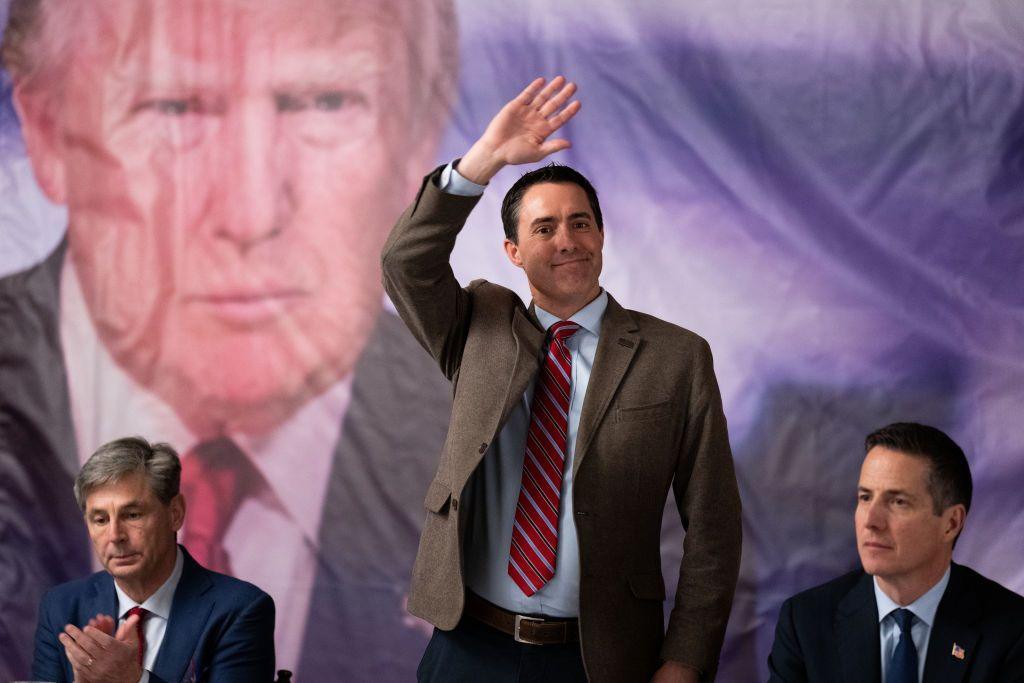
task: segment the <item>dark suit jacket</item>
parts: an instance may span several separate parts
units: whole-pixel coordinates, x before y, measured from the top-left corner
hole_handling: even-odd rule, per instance
[[[770,682],[878,683],[881,679],[880,644],[877,605],[871,576],[859,570],[794,596],[782,605],[769,662]],[[940,602],[930,636],[923,677],[924,683],[949,683],[962,681],[974,683],[1010,683],[1024,681],[1024,598],[964,566],[953,564],[949,582]],[[952,655],[954,643],[964,649],[963,660]]]
[[[150,677],[152,682],[207,681],[249,683],[274,680],[275,670],[273,637],[275,616],[273,600],[266,593],[251,584],[202,568],[183,548],[184,562],[181,578],[175,591],[166,631]],[[97,614],[117,615],[118,605],[113,578],[104,570],[86,578],[63,584],[47,592],[42,599],[36,632],[33,678],[61,683],[73,681],[73,671],[57,636],[69,622],[83,628]]]
[[[648,680],[662,658],[686,662],[714,675],[736,581],[740,552],[740,504],[721,403],[708,344],[695,334],[642,313],[625,310],[610,296],[578,432],[574,460],[574,506],[581,567],[579,606],[583,656],[591,681]],[[454,384],[453,414],[437,472],[426,496],[427,517],[413,573],[409,610],[443,629],[453,629],[461,618],[464,602],[463,543],[467,506],[458,507],[468,481],[539,367],[546,333],[513,291],[479,280],[462,290],[447,263],[457,236],[477,199],[443,194],[435,184],[439,169],[427,177],[412,206],[401,216],[382,253],[385,287],[404,321]],[[671,485],[687,532],[677,594],[666,633],[663,626],[664,581],[661,574],[659,544],[663,505]]]
[[[450,385],[397,317],[383,311],[354,371],[351,400],[336,442],[324,444],[334,455],[323,511],[316,574],[300,661],[278,661],[278,666],[295,670],[300,680],[410,680],[428,637],[404,624],[404,603],[422,519],[421,498],[434,473],[433,456],[442,446],[450,412]],[[20,552],[0,552],[0,680],[26,678],[30,669],[33,631],[41,595],[47,588],[91,573],[91,551],[80,512],[70,491],[80,465],[72,425],[64,356],[77,350],[60,348],[59,291],[66,241],[44,261],[24,271],[0,279],[0,544]]]

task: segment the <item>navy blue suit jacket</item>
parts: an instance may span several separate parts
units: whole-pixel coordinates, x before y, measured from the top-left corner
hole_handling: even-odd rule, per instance
[[[812,683],[818,681],[832,683],[879,683],[881,679],[880,643],[877,605],[871,576],[859,570],[794,596],[783,604],[777,624],[775,639],[769,659],[770,683]],[[952,564],[949,584],[941,599],[931,631],[922,680],[928,683],[1024,683],[1024,598],[962,565]],[[963,649],[963,659],[953,656],[954,644]]]
[[[167,628],[150,677],[151,683],[177,683],[185,681],[249,682],[274,681],[275,670],[273,633],[275,618],[274,604],[270,596],[252,584],[202,568],[183,548],[184,562],[181,578],[174,594]],[[63,584],[47,592],[42,599],[36,633],[32,673],[34,679],[60,682],[73,682],[73,671],[58,636],[68,622],[82,627],[97,614],[117,615],[118,604],[112,577],[104,570],[83,579]]]

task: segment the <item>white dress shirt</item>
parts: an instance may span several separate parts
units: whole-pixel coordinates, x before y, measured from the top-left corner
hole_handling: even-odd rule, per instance
[[[887,669],[900,638],[900,630],[892,613],[901,608],[911,611],[915,616],[911,630],[911,636],[918,654],[918,680],[922,680],[930,634],[939,604],[948,584],[951,575],[948,567],[941,579],[923,595],[909,605],[899,605],[886,595],[879,586],[877,578],[873,582],[878,611],[882,678],[882,683],[886,681]]]
[[[532,596],[527,597],[507,573],[514,517],[519,497],[534,385],[533,379],[497,437],[486,452],[463,497],[470,510],[471,517],[466,534],[466,585],[474,592],[492,603],[517,613],[565,617],[578,617],[580,566],[572,500],[573,484],[573,461],[580,418],[597,348],[601,322],[609,300],[604,290],[597,298],[568,318],[582,327],[566,342],[572,356],[572,369],[566,457],[564,465],[559,511],[559,530],[554,577]],[[450,163],[442,172],[439,188],[448,193],[469,196],[481,194],[485,187],[464,179]],[[536,316],[546,330],[561,319],[535,305]]]
[[[275,651],[279,667],[295,670],[299,664],[319,550],[320,519],[343,416],[349,406],[351,383],[350,376],[307,404],[271,433],[256,439],[243,434],[229,434],[267,483],[255,496],[243,500],[225,533],[224,541],[235,575],[258,586],[273,597],[276,608]],[[199,439],[185,426],[168,404],[139,384],[117,365],[99,338],[87,309],[72,262],[66,259],[61,280],[61,341],[64,349],[75,350],[65,355],[73,421],[81,464],[107,441],[138,433],[153,441],[167,441],[186,458],[188,450],[198,445]],[[296,467],[296,455],[301,453],[302,467]]]
[[[117,622],[118,628],[126,619],[128,610],[138,606],[150,612],[143,622],[143,630],[145,637],[145,648],[143,658],[143,672],[139,683],[147,683],[163,641],[173,602],[173,597],[181,577],[183,568],[183,555],[180,548],[176,548],[176,559],[172,572],[166,581],[148,598],[142,603],[137,603],[124,593],[115,580],[114,584],[118,602],[118,615]]]

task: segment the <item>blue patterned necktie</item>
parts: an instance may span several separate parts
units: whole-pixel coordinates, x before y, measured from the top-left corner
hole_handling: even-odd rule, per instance
[[[914,618],[914,614],[909,610],[900,608],[891,612],[900,630],[900,637],[887,670],[886,683],[918,683],[918,653],[912,638],[911,630]]]

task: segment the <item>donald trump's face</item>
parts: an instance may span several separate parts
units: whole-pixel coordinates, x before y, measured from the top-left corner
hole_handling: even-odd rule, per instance
[[[16,83],[16,100],[37,178],[52,200],[68,205],[69,253],[97,331],[116,361],[138,382],[163,397],[197,433],[234,429],[259,432],[273,426],[351,370],[371,331],[380,306],[379,252],[390,224],[400,212],[432,154],[435,134],[413,130],[417,60],[411,53],[408,35],[385,5],[334,0],[107,0],[82,3],[66,30],[77,36],[56,88]]]

